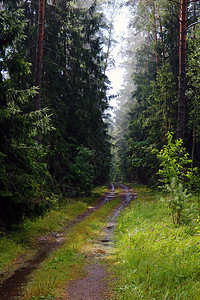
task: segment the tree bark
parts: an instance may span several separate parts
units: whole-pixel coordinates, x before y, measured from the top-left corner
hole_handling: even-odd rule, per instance
[[[182,138],[180,139],[184,140],[185,132],[185,119],[186,101],[185,97],[186,85],[186,35],[187,13],[187,0],[180,0],[180,4],[179,23],[179,67],[178,98],[178,115],[177,134],[177,138]]]
[[[194,166],[194,156],[195,150],[196,134],[196,121],[194,121],[193,128],[193,135],[192,146],[192,150],[191,161],[192,159],[191,165],[192,170]],[[194,22],[196,21],[196,0],[194,2],[193,12]],[[193,25],[193,38],[195,41],[196,37],[196,25]],[[193,120],[196,120],[196,113],[195,114],[195,119]],[[196,93],[196,87],[195,89],[195,95]],[[196,94],[195,97],[196,98]],[[195,100],[196,103],[196,99]],[[194,111],[196,112],[196,110]]]
[[[165,50],[163,36],[163,30],[161,18],[160,13],[159,13],[158,17],[160,29],[161,40],[162,46],[162,56],[163,62],[165,65]]]
[[[35,110],[40,110],[41,108],[40,92],[41,88],[41,75],[42,61],[43,47],[44,27],[44,22],[45,4],[45,0],[39,0],[39,6],[38,25],[37,41],[36,54],[35,73],[35,86],[38,87],[38,92],[34,99],[34,106]]]
[[[157,73],[159,70],[159,64],[158,49],[158,45],[157,30],[156,19],[156,15],[155,4],[153,3],[152,2],[153,6],[153,12],[154,28],[155,40],[156,56],[156,61]]]
[[[193,10],[194,24],[196,22],[196,0],[194,0],[194,5],[193,3],[194,7],[193,5]],[[193,25],[193,38],[196,39],[196,24]]]

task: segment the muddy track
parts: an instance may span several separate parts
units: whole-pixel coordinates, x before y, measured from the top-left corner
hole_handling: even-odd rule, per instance
[[[65,236],[69,231],[71,229],[95,211],[99,209],[106,203],[112,200],[115,196],[115,189],[113,184],[111,184],[110,192],[105,196],[101,197],[96,205],[89,207],[86,212],[79,215],[59,231],[53,233],[48,235],[42,236],[38,239],[38,244],[35,256],[28,261],[26,261],[22,267],[14,272],[9,278],[5,280],[0,288],[0,300],[6,300],[21,299],[20,295],[22,292],[23,288],[27,283],[29,279],[29,275],[36,269],[37,269],[42,262],[54,251],[60,247],[63,243],[65,239]],[[116,218],[123,209],[128,205],[132,198],[132,195],[129,190],[125,186],[121,185],[124,191],[124,196],[120,206],[114,211],[109,220],[109,225],[107,226],[109,234],[113,228],[113,223]],[[74,298],[74,294],[70,299],[94,299],[87,296],[80,296],[83,298]],[[106,238],[102,239],[101,243],[107,244],[110,239]],[[100,270],[95,273],[98,274],[104,274],[104,270]],[[91,276],[94,278],[94,274]]]
[[[99,300],[114,299],[112,291],[109,287],[107,283],[108,279],[108,274],[106,268],[102,265],[102,261],[112,252],[113,246],[113,231],[116,224],[117,218],[122,211],[124,209],[128,206],[133,198],[137,197],[137,192],[131,192],[124,184],[120,184],[121,191],[119,196],[121,200],[119,206],[115,208],[113,212],[110,216],[107,223],[105,228],[102,230],[101,234],[98,238],[98,240],[94,243],[93,248],[87,255],[87,262],[85,267],[87,274],[85,277],[72,281],[69,285],[65,292],[66,296],[61,299],[70,300]]]

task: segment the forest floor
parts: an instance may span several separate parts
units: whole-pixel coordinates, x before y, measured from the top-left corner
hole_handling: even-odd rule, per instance
[[[0,289],[0,300],[21,299],[45,299],[92,300],[112,299],[112,290],[109,286],[110,274],[106,271],[105,257],[109,256],[112,249],[112,233],[115,226],[116,218],[120,213],[138,193],[129,190],[126,186],[122,185],[115,186],[111,184],[111,188],[110,192],[100,198],[96,204],[88,207],[86,211],[80,214],[60,230],[44,236],[39,237],[34,257],[27,259],[20,257],[20,268],[14,271],[11,276],[7,277]],[[59,278],[60,274],[51,276],[50,283],[46,284],[45,291],[42,285],[40,275],[48,268],[42,264],[47,264],[51,265],[51,273],[53,269],[59,269],[58,263],[66,262],[67,259],[71,260],[71,266],[68,271],[65,264],[64,268],[65,272],[69,272],[67,281],[64,277],[65,283],[59,286]],[[70,244],[68,236],[71,232],[74,245],[73,243],[73,248],[77,237],[82,229],[82,225],[86,227],[90,227],[97,232],[91,236],[87,231],[85,238],[83,234],[84,241],[79,249],[65,249],[63,257],[59,252],[64,244]],[[76,252],[76,257],[80,258],[76,251],[81,252],[80,271],[78,266],[75,266],[74,252]],[[36,282],[37,289],[30,281],[36,281],[39,273],[39,286]],[[96,230],[98,220],[102,221],[102,225]],[[95,213],[98,214],[100,219],[94,220]],[[52,261],[57,264],[52,266]],[[107,210],[102,207],[107,206]],[[66,253],[68,253],[68,257],[66,259]],[[71,279],[69,273],[72,272]],[[57,289],[56,293],[53,292]]]

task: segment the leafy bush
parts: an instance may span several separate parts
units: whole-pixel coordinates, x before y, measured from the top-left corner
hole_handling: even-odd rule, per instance
[[[183,146],[183,141],[180,139],[175,140],[175,142],[173,142],[173,135],[175,135],[171,132],[168,132],[166,136],[167,138],[167,145],[163,145],[165,146],[159,151],[154,149],[153,152],[157,152],[157,156],[161,163],[160,164],[160,168],[158,172],[161,181],[165,188],[165,184],[170,184],[172,180],[174,177],[177,184],[181,183],[184,185],[189,185],[189,176],[192,171],[189,167],[191,163],[191,159],[189,159],[189,155],[186,151],[186,150]]]
[[[157,149],[152,151],[157,152],[157,156],[161,162],[160,167],[158,173],[160,177],[160,182],[162,182],[162,188],[169,193],[169,198],[167,202],[172,213],[173,223],[176,224],[180,224],[180,221],[184,219],[182,214],[185,209],[185,211],[190,207],[187,204],[187,200],[191,195],[187,193],[187,189],[191,190],[199,181],[199,176],[197,172],[197,168],[193,168],[193,169],[189,167],[192,161],[189,159],[189,155],[186,150],[183,146],[183,142],[180,138],[173,143],[173,133],[168,132],[166,136],[167,136],[167,144],[158,153]]]

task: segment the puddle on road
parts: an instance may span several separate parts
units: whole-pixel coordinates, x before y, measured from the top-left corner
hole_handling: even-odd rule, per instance
[[[111,191],[104,199],[103,204],[104,204],[112,200],[114,196],[115,192],[115,189],[113,183],[111,183]]]
[[[109,255],[109,251],[110,253],[112,251],[113,243],[113,232],[116,226],[116,224],[117,218],[120,214],[129,204],[132,200],[133,199],[137,197],[137,193],[132,193],[129,189],[129,188],[122,184],[119,185],[125,190],[125,195],[123,195],[124,199],[120,206],[114,210],[113,214],[110,217],[108,221],[107,225],[102,232],[101,237],[98,242],[98,245],[96,245],[97,249],[98,249],[97,252],[100,253],[102,252],[102,254],[106,253],[106,255]]]

